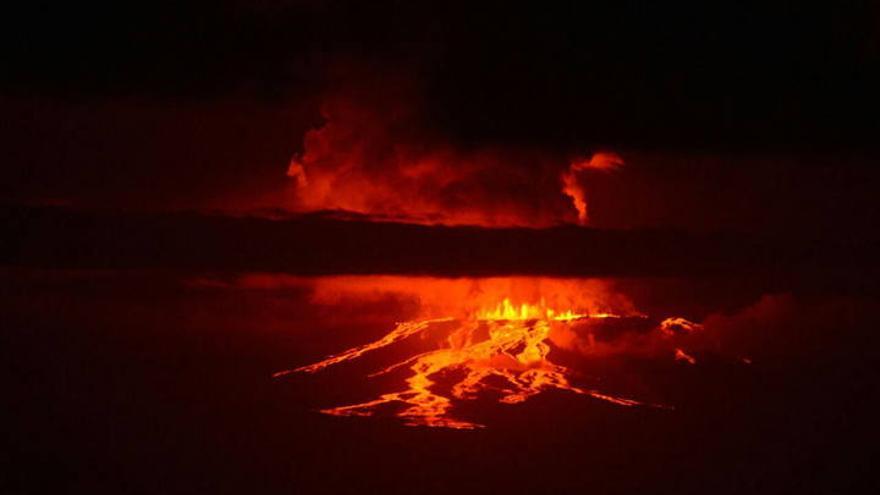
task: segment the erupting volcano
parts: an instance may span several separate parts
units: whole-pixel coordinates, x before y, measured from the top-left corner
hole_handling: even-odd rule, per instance
[[[391,411],[407,425],[467,429],[477,428],[485,425],[455,416],[455,405],[464,401],[488,398],[504,404],[520,403],[545,391],[559,390],[587,396],[621,406],[645,405],[641,401],[613,395],[576,384],[580,374],[550,360],[551,349],[562,347],[574,334],[595,348],[593,330],[605,320],[625,321],[641,328],[651,328],[660,334],[666,323],[658,325],[626,305],[621,313],[598,310],[555,309],[542,297],[535,303],[515,303],[505,296],[499,303],[459,311],[459,316],[432,316],[403,322],[378,340],[352,348],[315,363],[276,373],[276,377],[297,373],[315,373],[418,336],[435,344],[433,348],[389,365],[368,375],[374,377],[408,370],[401,389],[381,394],[378,398],[355,404],[321,409],[323,413],[339,416],[371,416],[382,411]],[[403,286],[411,279],[416,297],[434,284],[435,291],[444,295],[447,307],[451,298],[464,293],[462,281],[436,281],[392,277],[372,282],[379,291],[384,281]],[[511,279],[510,286],[528,284],[539,290],[545,288],[572,290],[574,286],[556,281]],[[477,299],[488,299],[499,287],[498,281],[490,281],[476,291]],[[576,299],[581,295],[552,293],[555,300]],[[595,308],[608,306],[604,303],[588,305]],[[462,308],[469,307],[462,299]],[[691,323],[677,317],[676,321]]]

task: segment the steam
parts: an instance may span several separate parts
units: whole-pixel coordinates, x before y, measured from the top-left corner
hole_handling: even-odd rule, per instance
[[[562,181],[563,185],[562,192],[571,199],[574,206],[578,213],[578,222],[582,225],[587,225],[589,221],[589,212],[585,189],[582,184],[578,179],[579,172],[590,170],[609,171],[618,168],[624,164],[623,159],[616,154],[604,152],[600,152],[593,155],[590,159],[572,162],[567,171],[562,174]]]

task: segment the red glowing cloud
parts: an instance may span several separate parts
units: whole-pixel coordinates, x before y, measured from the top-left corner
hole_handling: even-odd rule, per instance
[[[325,98],[321,108],[323,123],[305,134],[301,152],[294,155],[286,172],[294,188],[292,207],[298,211],[347,211],[378,218],[425,224],[544,227],[569,222],[588,223],[586,196],[579,172],[587,170],[609,170],[624,163],[613,153],[597,153],[590,158],[571,161],[556,154],[509,146],[468,149],[454,145],[426,129],[416,98],[400,96],[412,93],[404,90],[389,96],[386,89],[377,91],[342,91]]]

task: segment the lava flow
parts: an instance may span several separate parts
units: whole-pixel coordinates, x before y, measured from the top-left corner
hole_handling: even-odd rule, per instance
[[[279,376],[297,372],[314,373],[330,366],[348,361],[418,334],[450,328],[441,348],[422,353],[387,367],[370,376],[379,376],[407,366],[409,371],[403,390],[382,394],[376,399],[361,403],[324,409],[323,413],[340,416],[371,416],[382,406],[392,405],[402,406],[396,414],[406,425],[472,429],[483,425],[453,416],[453,401],[473,400],[484,393],[497,394],[499,402],[509,404],[522,402],[544,391],[555,389],[588,396],[622,406],[641,405],[638,401],[617,397],[574,385],[569,380],[570,370],[549,360],[551,330],[558,326],[565,326],[594,319],[619,318],[620,315],[603,312],[556,311],[542,300],[536,304],[515,304],[505,298],[496,305],[474,311],[463,317],[445,317],[409,321],[398,324],[395,329],[377,341],[353,348],[319,362],[275,374]]]

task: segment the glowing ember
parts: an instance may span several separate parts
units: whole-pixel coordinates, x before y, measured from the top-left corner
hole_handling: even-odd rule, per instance
[[[675,351],[675,360],[684,362],[692,365],[696,364],[696,359],[692,356],[687,353],[683,350],[678,347]]]
[[[702,325],[680,317],[672,317],[664,320],[660,323],[660,330],[666,335],[670,336],[691,334],[702,329]]]
[[[371,416],[381,405],[396,404],[404,406],[397,414],[408,425],[416,425],[462,429],[476,428],[483,425],[455,418],[452,414],[453,400],[471,400],[488,391],[500,394],[498,401],[507,404],[520,403],[546,390],[557,389],[588,396],[622,406],[640,405],[638,401],[616,397],[569,383],[569,370],[549,360],[550,347],[548,341],[553,325],[569,325],[572,321],[594,318],[615,318],[619,315],[604,313],[579,313],[572,310],[558,311],[546,306],[543,301],[535,305],[525,303],[516,305],[506,298],[496,305],[476,311],[470,317],[426,319],[401,323],[392,331],[377,341],[354,348],[316,363],[275,374],[280,376],[295,372],[313,373],[330,366],[360,357],[364,354],[426,331],[446,322],[455,322],[453,329],[447,334],[445,347],[418,355],[385,368],[372,376],[383,374],[408,365],[410,373],[404,390],[383,394],[377,399],[357,404],[324,409],[324,413],[341,416]],[[437,381],[442,376],[458,376],[450,387],[439,387]]]

